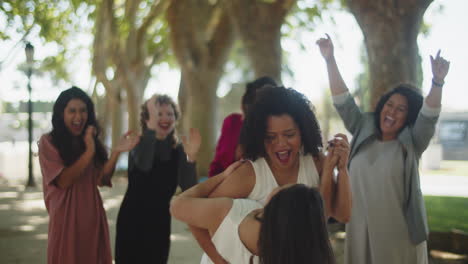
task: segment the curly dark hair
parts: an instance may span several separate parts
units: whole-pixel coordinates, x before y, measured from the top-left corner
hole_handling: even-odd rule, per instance
[[[391,96],[395,94],[399,94],[403,96],[407,99],[408,105],[408,112],[407,117],[405,123],[401,129],[407,126],[413,126],[416,120],[422,106],[423,102],[423,96],[419,92],[417,88],[409,84],[400,84],[393,89],[382,96],[378,102],[375,109],[375,124],[380,134],[381,133],[380,122],[380,115],[382,110],[384,106]]]
[[[277,86],[276,82],[270,77],[266,76],[264,76],[246,84],[246,89],[244,94],[243,95],[241,100],[242,108],[243,113],[246,114],[250,106],[255,102],[256,94],[257,90],[267,85],[276,86]]]
[[[172,107],[174,111],[175,120],[177,121],[178,120],[180,116],[180,112],[177,105],[171,97],[167,95],[161,94],[155,94],[156,96],[156,104],[162,105],[165,104],[172,106]],[[147,102],[151,99],[147,99],[141,106],[140,119],[140,125],[143,132],[148,129],[146,122],[149,118],[149,112],[147,106]],[[167,136],[172,138],[172,143],[176,144],[178,140],[174,128],[174,130]]]
[[[71,166],[84,152],[86,148],[83,137],[84,132],[89,125],[94,126],[96,133],[94,137],[95,147],[94,163],[98,168],[106,162],[108,158],[106,149],[99,138],[101,130],[96,118],[94,107],[94,105],[90,97],[83,91],[79,88],[74,86],[66,90],[62,91],[56,100],[53,107],[52,124],[52,130],[49,135],[51,136],[52,142],[57,149],[62,160],[65,166]],[[83,130],[82,135],[78,136],[72,135],[65,125],[64,120],[64,111],[67,105],[73,99],[78,99],[82,101],[86,104],[88,115],[87,121]]]
[[[315,157],[318,157],[322,146],[321,131],[310,102],[304,95],[291,88],[266,86],[258,92],[256,101],[251,107],[244,121],[240,137],[240,143],[244,152],[244,158],[255,161],[257,158],[266,156],[264,141],[266,135],[267,123],[268,116],[278,116],[286,114],[292,118],[300,130],[301,138],[304,154],[311,154]]]
[[[295,184],[280,191],[272,197],[268,204],[264,208],[262,216],[255,216],[261,223],[259,238],[258,243],[260,264],[281,264],[288,263],[301,264],[312,263],[331,264],[335,263],[334,255],[329,240],[323,206],[323,201],[319,192],[316,188],[308,187],[303,184]]]

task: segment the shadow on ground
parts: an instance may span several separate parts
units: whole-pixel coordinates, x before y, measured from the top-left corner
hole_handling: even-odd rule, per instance
[[[32,188],[26,188],[22,185],[13,185],[2,182],[0,188],[0,263],[5,264],[27,264],[31,263],[38,264],[46,264],[46,259],[48,217],[43,200],[42,191],[40,187]],[[169,263],[174,264],[190,264],[199,263],[202,252],[184,223],[173,221],[172,232],[171,236],[172,244]],[[114,187],[101,189],[101,194],[103,198],[108,219],[111,238],[111,245],[114,246],[115,232],[115,223],[120,204],[126,188],[126,180],[117,178],[114,182]]]

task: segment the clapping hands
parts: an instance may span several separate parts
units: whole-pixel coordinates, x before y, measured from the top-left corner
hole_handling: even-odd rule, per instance
[[[201,145],[201,136],[199,130],[195,128],[190,128],[189,134],[188,138],[187,136],[182,136],[182,141],[185,153],[187,154],[189,161],[195,161],[199,150]]]
[[[121,153],[121,152],[125,152],[129,151],[135,147],[138,143],[140,139],[141,138],[137,135],[133,135],[135,134],[131,131],[127,131],[119,140],[119,141],[114,148],[114,151]]]

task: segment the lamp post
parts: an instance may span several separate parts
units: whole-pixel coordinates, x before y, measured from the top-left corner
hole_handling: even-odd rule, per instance
[[[33,70],[34,52],[34,48],[31,43],[27,42],[25,48],[26,57],[27,61],[27,67],[26,72],[28,79],[28,92],[29,96],[28,103],[28,143],[29,147],[28,172],[28,176],[27,187],[32,187],[36,186],[33,175],[32,151],[33,124],[32,119],[32,107],[33,109],[31,91],[32,93],[31,82],[31,78]]]

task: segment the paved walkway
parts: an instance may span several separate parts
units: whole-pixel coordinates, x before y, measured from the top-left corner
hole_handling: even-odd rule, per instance
[[[48,216],[44,204],[41,188],[30,189],[26,189],[22,186],[0,184],[0,263],[5,264],[21,264],[32,263],[39,264],[46,263],[47,230],[48,220]],[[174,220],[172,227],[172,232],[171,236],[172,244],[169,262],[171,264],[186,264],[199,263],[202,251],[199,247],[184,223]],[[116,180],[113,188],[103,188],[101,192],[107,214],[109,224],[111,239],[111,245],[114,245],[115,233],[115,226],[118,210],[126,188],[126,183],[122,180]]]

